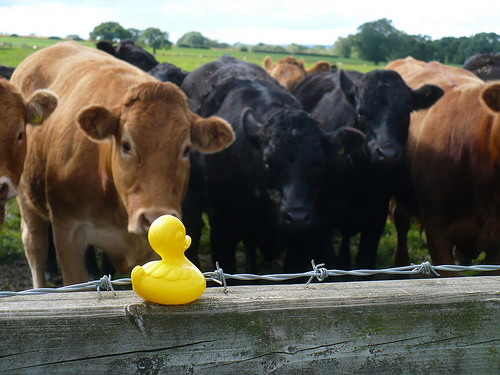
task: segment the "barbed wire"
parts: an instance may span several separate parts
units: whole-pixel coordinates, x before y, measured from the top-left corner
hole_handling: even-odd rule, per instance
[[[0,298],[3,297],[26,295],[37,295],[55,293],[77,292],[82,291],[97,290],[100,299],[101,297],[102,299],[101,290],[111,291],[115,296],[116,294],[113,286],[126,285],[131,285],[131,278],[123,278],[115,280],[112,280],[111,275],[105,276],[97,280],[55,288],[39,288],[20,291],[0,291]]]
[[[227,284],[227,280],[231,279],[243,281],[256,281],[260,280],[281,282],[300,278],[309,277],[304,287],[308,287],[315,278],[320,282],[324,281],[326,278],[336,276],[356,276],[360,277],[378,275],[376,274],[395,275],[414,275],[419,274],[440,276],[439,271],[451,271],[458,272],[469,271],[490,272],[500,270],[500,265],[474,265],[470,266],[454,265],[445,265],[433,266],[430,262],[426,261],[418,265],[412,264],[408,266],[379,269],[339,270],[335,269],[329,270],[325,268],[323,263],[316,265],[313,259],[311,263],[313,270],[302,273],[276,274],[263,275],[249,274],[232,274],[224,273],[217,262],[215,271],[202,273],[208,281],[212,281],[222,286],[225,293],[228,289]],[[124,278],[112,280],[111,275],[105,276],[97,280],[55,288],[43,288],[31,289],[20,291],[0,291],[0,298],[12,296],[35,295],[96,290],[100,300],[102,297],[101,290],[109,291],[116,295],[114,288],[116,286],[126,286],[132,283],[130,278]]]

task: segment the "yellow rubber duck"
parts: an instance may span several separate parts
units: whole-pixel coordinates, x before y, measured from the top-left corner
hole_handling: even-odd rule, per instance
[[[204,276],[198,268],[185,257],[184,253],[191,243],[191,238],[186,233],[185,227],[180,220],[171,215],[165,215],[156,219],[149,228],[148,239],[152,249],[161,256],[162,260],[149,262],[142,266],[135,266],[131,274],[132,288],[139,296],[151,302],[168,305],[186,304],[195,300],[201,296],[206,288],[206,281]]]

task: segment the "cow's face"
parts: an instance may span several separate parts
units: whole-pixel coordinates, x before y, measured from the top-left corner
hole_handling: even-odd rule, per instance
[[[281,86],[291,92],[294,87],[308,75],[329,70],[331,66],[327,61],[319,61],[312,67],[306,70],[304,64],[303,60],[299,61],[295,57],[287,56],[282,59],[276,64],[274,64],[268,55],[264,60],[264,68],[272,77],[278,81]]]
[[[274,78],[278,81],[280,85],[290,92],[295,85],[306,77],[306,71],[304,67],[303,61],[299,61],[292,57],[285,57],[276,64],[272,63],[271,58],[266,58],[264,61],[264,66],[267,72]]]
[[[344,143],[327,136],[320,131],[317,122],[304,112],[300,111],[281,111],[271,118],[267,123],[262,125],[257,122],[251,110],[247,109],[242,114],[242,121],[245,132],[256,149],[264,178],[267,194],[275,209],[276,223],[283,229],[289,230],[293,233],[317,226],[320,222],[321,201],[326,193],[324,179],[327,172],[326,163],[331,154],[337,154],[345,148]]]
[[[26,136],[26,124],[30,123],[34,125],[42,124],[47,119],[57,106],[58,100],[55,94],[47,90],[40,90],[35,92],[30,99],[26,102],[16,88],[5,80],[0,79],[0,206],[4,206],[7,201],[17,195],[17,188],[22,172],[27,149]],[[3,220],[4,211],[0,208],[0,225]]]
[[[356,127],[365,133],[367,138],[366,151],[370,161],[376,165],[385,167],[399,164],[403,162],[408,135],[411,111],[427,108],[434,104],[442,95],[443,91],[436,86],[426,85],[415,91],[408,87],[398,73],[388,70],[377,70],[369,73],[359,82],[355,84],[341,71],[340,76],[341,87],[355,109],[356,117]]]
[[[117,191],[128,215],[128,232],[146,235],[151,224],[157,217],[168,214],[181,218],[181,205],[186,192],[189,176],[189,152],[192,147],[202,152],[216,152],[231,144],[235,137],[230,125],[223,120],[215,117],[203,119],[192,113],[188,108],[185,95],[174,84],[157,82],[142,84],[132,90],[122,106],[111,110],[98,106],[89,107],[80,112],[78,120],[81,128],[92,140],[99,141],[107,138],[112,140],[111,164],[112,178]]]

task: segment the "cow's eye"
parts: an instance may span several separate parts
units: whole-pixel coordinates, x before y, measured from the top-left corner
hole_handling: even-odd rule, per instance
[[[16,143],[19,143],[23,141],[24,137],[24,132],[20,132],[17,138]]]
[[[130,143],[126,141],[122,141],[121,147],[122,145],[122,151],[126,154],[130,154],[132,149]]]
[[[188,157],[190,152],[191,148],[190,146],[186,146],[183,152],[183,157]]]

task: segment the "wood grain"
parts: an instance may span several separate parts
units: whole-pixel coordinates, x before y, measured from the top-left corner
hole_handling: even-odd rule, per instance
[[[259,374],[263,373],[286,374],[292,373],[309,374],[372,374],[429,373],[452,374],[496,374],[500,372],[500,277],[438,278],[390,281],[313,283],[307,289],[302,285],[232,286],[226,294],[218,287],[208,288],[196,302],[180,306],[165,306],[148,303],[130,291],[118,291],[116,297],[105,291],[100,302],[96,292],[85,292],[4,298],[0,300],[0,373],[97,374]]]

